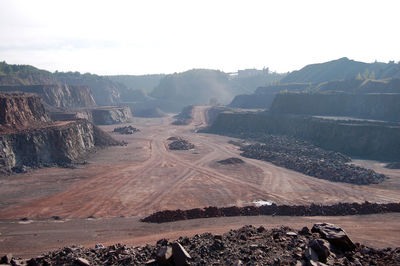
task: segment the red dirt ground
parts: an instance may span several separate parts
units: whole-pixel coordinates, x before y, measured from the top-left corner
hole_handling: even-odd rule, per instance
[[[38,219],[56,216],[67,218],[142,216],[161,210],[170,209],[189,209],[197,207],[214,206],[246,205],[255,200],[271,200],[279,204],[298,204],[348,202],[362,202],[366,200],[373,202],[400,202],[400,170],[384,169],[382,163],[367,161],[355,161],[389,176],[389,180],[377,185],[360,186],[343,183],[336,183],[314,178],[261,161],[244,158],[245,164],[221,165],[215,162],[231,157],[240,157],[238,148],[228,143],[231,138],[207,134],[194,133],[196,129],[207,125],[204,113],[207,107],[195,107],[193,122],[187,126],[172,126],[172,117],[145,119],[134,118],[132,125],[142,131],[131,135],[121,135],[111,132],[115,126],[102,126],[117,139],[129,142],[128,146],[108,148],[91,155],[88,164],[72,169],[52,168],[36,170],[26,174],[0,177],[0,221],[3,229],[13,224],[7,219],[18,219],[24,217]],[[184,137],[196,146],[194,150],[182,151],[169,151],[167,138],[171,136]],[[5,237],[3,231],[0,237],[0,252],[7,250],[3,246]],[[393,229],[399,237],[400,223],[393,222]],[[311,218],[282,218],[282,222],[297,219],[301,222]],[[203,230],[202,221],[187,223],[198,224]],[[224,224],[221,228],[228,229],[229,225]],[[43,243],[42,250],[49,248]],[[358,221],[352,218],[345,218],[351,221]]]

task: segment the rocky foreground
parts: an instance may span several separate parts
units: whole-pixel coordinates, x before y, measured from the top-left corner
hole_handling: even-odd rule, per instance
[[[156,245],[148,245],[140,247],[130,247],[119,244],[106,247],[99,243],[93,248],[86,249],[80,246],[67,247],[29,260],[20,260],[13,258],[11,254],[5,256],[1,259],[0,263],[15,265],[159,265],[400,265],[400,248],[393,249],[389,248],[378,250],[353,242],[341,228],[331,224],[319,223],[314,225],[311,231],[306,227],[299,231],[286,227],[278,229],[267,230],[263,227],[245,226],[237,230],[232,230],[222,235],[214,235],[210,233],[206,233],[189,238],[185,237],[172,242],[166,239],[159,240]]]
[[[293,170],[314,177],[331,181],[349,183],[361,185],[376,184],[383,181],[387,178],[384,174],[379,174],[372,170],[350,164],[351,158],[340,153],[322,149],[308,142],[285,136],[267,135],[259,139],[263,143],[259,143],[248,145],[242,145],[241,150],[243,151],[241,155],[245,157],[267,161],[272,163],[278,166]]]

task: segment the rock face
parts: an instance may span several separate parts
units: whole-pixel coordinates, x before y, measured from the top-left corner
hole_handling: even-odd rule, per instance
[[[277,95],[270,108],[271,112],[283,114],[323,115],[332,116],[346,116],[391,121],[400,121],[400,93],[374,93],[362,94],[340,93],[284,93]]]
[[[29,265],[153,265],[280,265],[400,265],[400,249],[386,249],[378,250],[358,244],[352,251],[345,252],[333,244],[328,243],[319,233],[309,234],[301,234],[288,227],[282,227],[278,229],[266,230],[263,226],[257,227],[247,225],[236,230],[232,230],[222,235],[214,235],[210,233],[205,233],[191,237],[182,237],[171,243],[166,239],[161,239],[154,245],[148,245],[140,247],[131,247],[119,244],[100,249],[92,248],[86,249],[80,246],[67,247],[27,261]]]
[[[0,132],[8,130],[8,131],[12,131],[25,128],[31,126],[41,126],[49,124],[51,121],[45,110],[43,106],[42,100],[37,96],[33,94],[11,93],[0,93]]]
[[[9,134],[0,134],[0,169],[6,173],[23,171],[25,167],[35,168],[54,164],[61,165],[72,163],[80,159],[97,145],[106,146],[108,141],[103,140],[108,136],[95,136],[100,134],[93,124],[85,120],[79,120],[60,125],[53,125],[43,128],[34,129],[27,131],[17,132]],[[114,140],[109,145],[117,144]]]
[[[357,156],[363,158],[383,160],[398,160],[400,157],[400,125],[396,123],[382,122],[361,121],[340,119],[336,120],[296,115],[287,115],[275,114],[268,112],[262,112],[256,113],[252,112],[242,113],[224,112],[219,114],[214,122],[206,132],[228,135],[232,135],[244,137],[250,137],[256,134],[271,134],[295,136],[295,137],[309,141],[314,144],[325,149],[337,151],[353,156]]]
[[[129,122],[132,117],[131,110],[127,107],[105,107],[101,108],[91,109],[92,114],[93,122],[98,125],[108,125]]]
[[[5,174],[13,172],[22,172],[29,168],[33,168],[56,164],[59,165],[65,165],[79,160],[96,146],[118,145],[120,143],[114,140],[107,134],[86,120],[78,120],[53,123],[46,113],[43,106],[42,101],[38,96],[29,94],[15,93],[0,95],[0,173]]]
[[[33,85],[25,86],[21,85],[15,86],[0,86],[0,91],[19,91],[27,93],[34,93],[41,97],[44,101],[44,102],[53,107],[65,109],[77,108],[82,107],[90,107],[96,105],[92,92],[90,88],[86,86],[80,86],[61,84],[56,84],[52,85]]]

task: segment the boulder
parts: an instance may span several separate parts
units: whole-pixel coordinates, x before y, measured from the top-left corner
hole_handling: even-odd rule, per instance
[[[158,262],[163,265],[168,263],[168,260],[170,260],[172,256],[172,247],[168,245],[169,246],[162,246],[159,250],[156,255],[157,259],[157,263]]]
[[[325,263],[327,262],[327,259],[330,254],[330,250],[329,243],[326,241],[322,239],[313,239],[309,241],[309,247],[316,253],[318,257],[318,261]]]
[[[173,258],[175,265],[180,266],[185,265],[189,265],[188,262],[189,259],[191,259],[191,257],[189,253],[182,247],[182,245],[177,242],[173,242],[175,243],[172,243],[172,250]]]
[[[352,241],[347,235],[344,230],[337,226],[329,223],[318,223],[313,225],[313,227],[311,231],[314,233],[319,233],[322,238],[325,239],[335,247],[344,251],[351,251],[355,249],[356,247],[354,243]]]

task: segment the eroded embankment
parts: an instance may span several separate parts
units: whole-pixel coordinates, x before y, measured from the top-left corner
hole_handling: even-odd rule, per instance
[[[218,217],[243,216],[273,215],[284,216],[338,216],[349,215],[372,214],[379,213],[400,212],[400,203],[388,203],[382,204],[365,202],[361,204],[357,203],[340,203],[332,205],[322,205],[312,204],[307,206],[303,205],[295,205],[291,206],[287,205],[276,205],[276,204],[260,206],[261,207],[253,206],[237,207],[237,206],[217,208],[219,207],[207,207],[202,209],[198,208],[187,210],[168,210],[157,212],[146,217],[141,220],[143,222],[160,223],[192,219]]]

